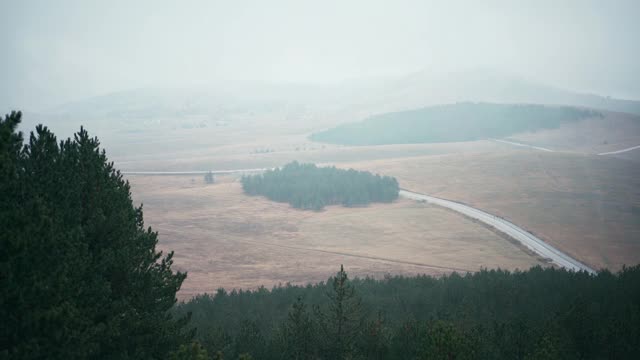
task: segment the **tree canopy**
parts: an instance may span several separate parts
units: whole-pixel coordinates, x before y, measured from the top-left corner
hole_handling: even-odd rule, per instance
[[[376,175],[366,171],[346,170],[333,167],[318,167],[314,164],[302,164],[294,161],[280,168],[268,170],[263,174],[243,176],[242,181],[244,192],[250,195],[263,195],[272,200],[280,202],[287,202],[296,208],[320,210],[327,205],[341,204],[348,207],[366,205],[372,202],[391,202],[398,198],[399,188],[397,180],[392,177]]]
[[[283,354],[292,359],[542,359],[636,359],[640,357],[640,265],[613,274],[604,270],[595,275],[561,269],[535,267],[526,271],[483,270],[476,273],[452,274],[440,277],[420,276],[413,277],[389,276],[382,279],[349,279],[343,269],[325,282],[304,286],[289,285],[251,291],[219,291],[212,295],[204,294],[176,307],[177,314],[193,313],[192,326],[198,329],[197,338],[210,353],[223,352],[226,358],[235,358],[241,351],[261,359],[281,359]]]
[[[172,271],[172,252],[165,255],[156,250],[157,234],[144,226],[142,207],[132,206],[129,185],[107,160],[105,152],[99,148],[99,141],[82,128],[70,139],[60,141],[44,126],[38,125],[25,144],[17,127],[21,120],[21,112],[13,112],[0,121],[0,249],[0,358],[27,359],[60,359],[93,358],[127,359],[164,358],[190,341],[191,333],[182,329],[188,319],[183,316],[178,318],[169,312],[176,302],[176,294],[187,274]]]

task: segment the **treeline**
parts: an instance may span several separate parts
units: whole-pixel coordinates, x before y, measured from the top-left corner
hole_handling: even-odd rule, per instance
[[[192,313],[191,324],[197,331],[197,339],[210,355],[232,359],[239,357],[261,359],[640,359],[640,265],[614,273],[603,271],[594,276],[586,273],[536,267],[526,271],[484,270],[474,274],[454,274],[439,278],[426,276],[408,277],[388,277],[382,280],[364,279],[349,280],[342,269],[336,276],[316,285],[276,287],[269,291],[263,288],[253,291],[219,291],[213,295],[202,295],[176,307],[177,316]]]
[[[311,140],[330,143],[354,145],[371,145],[417,143],[468,141],[509,136],[517,133],[556,128],[563,124],[593,117],[602,117],[601,113],[591,110],[565,106],[522,105],[482,103],[458,103],[454,104],[433,106],[415,110],[387,113],[373,116],[363,121],[346,124],[311,135]]]
[[[332,167],[318,167],[314,164],[302,164],[294,161],[282,167],[267,171],[263,174],[242,176],[242,184],[244,192],[249,195],[262,195],[272,200],[280,202],[287,202],[296,208],[320,210],[327,205],[341,204],[348,207],[366,205],[372,202],[391,202],[398,198],[399,188],[397,180],[392,177],[375,175],[365,171],[357,171],[353,169],[345,170]]]

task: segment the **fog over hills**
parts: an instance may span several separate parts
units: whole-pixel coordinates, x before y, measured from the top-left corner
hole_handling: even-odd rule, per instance
[[[527,103],[568,105],[581,106],[599,109],[640,114],[640,101],[611,98],[607,96],[575,92],[527,80],[523,77],[493,70],[478,70],[434,75],[427,72],[419,72],[400,79],[391,84],[392,88],[387,90],[385,96],[386,101],[392,99],[409,107],[414,107],[432,104],[466,101],[474,101],[508,103]]]
[[[426,71],[393,78],[359,79],[324,85],[289,83],[280,84],[264,82],[258,83],[241,82],[212,87],[170,88],[148,88],[117,92],[63,104],[34,113],[26,117],[23,127],[30,128],[44,117],[48,119],[51,126],[67,133],[76,129],[83,124],[98,130],[105,129],[115,130],[135,124],[138,130],[149,124],[159,125],[153,120],[164,119],[176,126],[197,126],[202,122],[212,124],[229,122],[235,114],[270,113],[302,119],[307,114],[348,112],[350,117],[345,121],[356,121],[371,115],[392,111],[400,111],[432,105],[462,102],[482,102],[568,105],[620,112],[640,114],[640,101],[619,99],[600,95],[579,93],[529,81],[522,77],[494,70],[477,70],[434,75]]]
[[[468,79],[470,69],[487,68],[520,75],[532,81],[560,88],[618,98],[639,99],[637,60],[640,49],[636,38],[638,1],[619,0],[612,4],[600,1],[526,1],[522,4],[497,0],[482,2],[403,1],[397,4],[380,1],[330,1],[320,4],[286,0],[267,3],[258,1],[235,3],[194,0],[186,4],[145,0],[132,2],[119,0],[102,3],[67,0],[49,2],[27,1],[1,3],[0,13],[10,14],[0,26],[0,42],[5,54],[0,61],[0,77],[14,85],[0,89],[0,109],[43,110],[65,102],[132,89],[183,88],[202,87],[220,90],[240,81],[253,87],[259,83],[320,84],[321,93],[335,93],[333,84],[342,83],[347,96],[361,87],[350,88],[346,79],[381,79],[385,87],[406,74],[424,71],[399,81],[400,88],[443,89],[446,94],[458,93],[470,85],[455,78]],[[509,101],[501,98],[474,99],[462,92],[462,100]],[[298,86],[284,86],[282,90],[296,95]],[[513,93],[514,101],[523,101],[518,93],[533,94],[523,90]],[[488,89],[486,95],[497,96],[503,94]],[[435,77],[425,76],[426,72],[443,74]],[[303,85],[304,93],[314,92]],[[482,80],[487,75],[471,76]],[[378,81],[365,81],[368,86]]]

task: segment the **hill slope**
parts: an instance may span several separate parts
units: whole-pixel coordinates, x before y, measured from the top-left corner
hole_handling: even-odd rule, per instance
[[[608,96],[570,91],[526,79],[520,76],[490,69],[479,69],[467,71],[448,73],[431,73],[427,71],[417,72],[396,80],[387,82],[374,94],[367,94],[368,104],[385,104],[386,109],[376,109],[382,112],[414,108],[423,106],[467,101],[509,103],[515,104],[524,103],[566,105],[629,113],[640,114],[640,101],[614,98]]]
[[[442,105],[407,111],[382,114],[371,117],[362,122],[346,124],[312,135],[311,139],[315,141],[354,145],[376,145],[389,144],[468,141],[494,137],[502,137],[517,133],[542,129],[558,128],[562,123],[603,116],[598,112],[570,107],[550,107],[539,105],[515,105],[480,103],[459,103],[448,105]]]

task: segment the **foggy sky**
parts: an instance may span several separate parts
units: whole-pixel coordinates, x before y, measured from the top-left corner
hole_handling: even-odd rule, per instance
[[[415,71],[450,72],[486,68],[502,70],[536,81],[568,89],[640,100],[640,21],[640,1],[357,1],[116,1],[18,1],[0,0],[0,44],[2,48],[0,59],[0,107],[35,109],[114,91],[152,87],[220,86],[229,81],[256,81],[310,83],[333,83],[352,79],[401,76]]]

